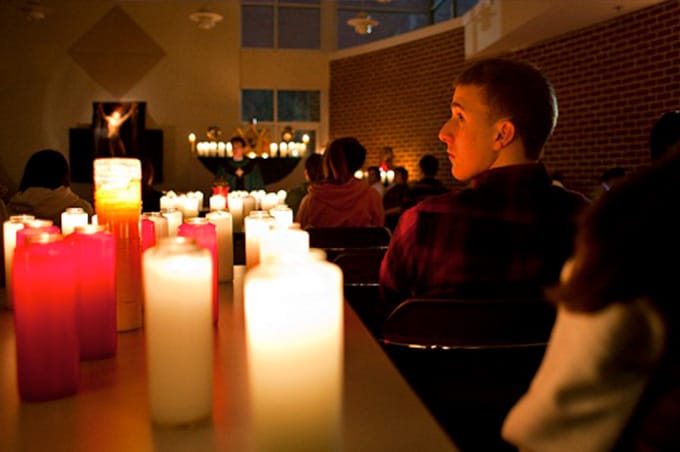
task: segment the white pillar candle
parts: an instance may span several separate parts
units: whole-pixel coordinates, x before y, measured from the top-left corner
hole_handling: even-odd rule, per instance
[[[154,228],[156,240],[157,245],[160,241],[160,239],[165,238],[169,236],[169,223],[167,218],[160,212],[146,212],[142,214],[142,218],[148,219],[154,222]]]
[[[182,197],[183,208],[182,206],[183,218],[194,218],[199,216],[199,212],[200,210],[198,200],[199,199],[190,193]]]
[[[274,217],[276,221],[277,227],[288,227],[293,224],[293,212],[291,208],[285,205],[280,204],[269,210],[270,215]]]
[[[254,190],[249,193],[249,195],[255,199],[255,207],[251,210],[263,210],[261,207],[261,202],[266,193],[264,190]]]
[[[8,220],[3,223],[3,242],[5,273],[5,282],[6,292],[5,301],[6,307],[11,308],[13,291],[12,284],[12,273],[14,252],[16,245],[16,231],[23,228],[26,222],[34,220],[36,219],[33,215],[13,215],[15,216],[10,216]]]
[[[245,237],[245,246],[246,268],[250,269],[259,264],[260,256],[260,238],[263,232],[274,226],[275,222],[274,218],[270,216],[267,212],[261,211],[253,211],[244,219]]]
[[[177,208],[178,203],[178,199],[177,194],[173,191],[168,191],[165,195],[161,196],[160,201],[160,210],[164,209]]]
[[[276,227],[263,231],[260,237],[260,263],[266,263],[273,261],[284,261],[287,259],[291,259],[296,256],[305,256],[309,254],[309,234],[307,231],[300,229],[298,224],[294,227],[280,227],[277,225]]]
[[[233,281],[233,238],[232,215],[224,211],[213,211],[206,214],[206,218],[216,227],[218,261],[218,281],[221,282]]]
[[[259,210],[257,207],[257,202],[256,198],[251,195],[250,195],[243,197],[243,218],[247,218],[251,211],[255,210]]]
[[[98,225],[98,217],[95,213],[93,216],[92,214],[91,223],[93,225]]]
[[[208,417],[212,411],[213,372],[212,279],[212,260],[210,252],[197,246],[192,239],[177,237],[162,240],[159,245],[146,251],[143,257],[143,269],[146,323],[145,328],[150,409],[152,420],[160,424],[190,424]]]
[[[169,208],[167,209],[161,209],[161,213],[168,221],[168,236],[173,237],[177,236],[177,230],[179,226],[183,223],[183,216],[180,210],[173,208]]]
[[[261,205],[260,210],[268,211],[279,204],[279,196],[275,193],[266,193],[261,199],[260,203]]]
[[[61,213],[61,231],[64,236],[71,234],[76,226],[84,226],[88,224],[88,214],[82,208],[76,207],[65,208],[65,211]]]
[[[264,264],[248,272],[245,278],[244,295],[250,396],[257,450],[282,450],[313,451],[341,449],[340,438],[340,424],[342,381],[342,323],[342,274],[337,266],[322,259],[307,258],[289,262]]]
[[[278,147],[277,143],[271,143],[270,146],[270,152],[272,157],[276,157],[278,149]]]
[[[225,210],[226,208],[227,200],[225,196],[221,194],[215,194],[210,197],[209,201],[210,205],[210,209],[211,211],[220,210]]]
[[[243,198],[237,194],[231,194],[231,192],[228,196],[228,208],[232,216],[233,232],[243,232]]]
[[[284,190],[282,189],[276,192],[279,199],[279,204],[285,204],[285,201],[287,197],[287,192]]]

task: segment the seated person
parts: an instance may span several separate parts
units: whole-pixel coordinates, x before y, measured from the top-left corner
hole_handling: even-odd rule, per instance
[[[385,210],[386,219],[385,222],[386,226],[393,232],[405,205],[405,200],[408,188],[408,172],[405,167],[399,166],[394,169],[394,184],[387,189],[383,197],[383,206]]]
[[[380,195],[365,182],[354,177],[354,172],[362,165],[366,155],[366,150],[355,138],[347,137],[334,140],[326,150],[323,156],[324,181],[309,186],[309,192],[303,199],[295,219],[303,228],[312,227],[343,227],[384,226],[384,213]]]
[[[650,133],[650,140],[649,144],[651,160],[656,160],[677,150],[680,149],[680,110],[665,112],[654,124]]]
[[[472,181],[466,189],[429,197],[403,213],[381,265],[380,280],[385,316],[404,299],[414,296],[442,296],[485,297],[540,296],[543,287],[557,282],[562,264],[571,254],[576,215],[588,204],[583,196],[553,185],[545,166],[539,162],[545,142],[553,130],[557,117],[557,106],[552,85],[537,69],[526,63],[503,59],[486,59],[476,62],[458,77],[451,105],[451,117],[440,130],[439,137],[446,144],[453,176],[460,181]]]
[[[521,450],[541,451],[680,450],[680,355],[680,287],[677,283],[677,266],[668,264],[676,261],[680,252],[680,222],[676,213],[680,189],[680,155],[676,152],[672,157],[630,176],[596,201],[580,222],[574,255],[564,268],[560,285],[548,291],[549,298],[558,305],[557,320],[543,361],[528,391],[508,414],[503,427],[503,437]]]
[[[381,180],[380,168],[376,166],[369,166],[367,169],[367,181],[370,186],[382,197],[384,194],[385,188]]]
[[[232,146],[233,158],[225,160],[225,164],[218,169],[217,180],[226,180],[231,191],[238,190],[252,191],[266,188],[260,168],[256,161],[248,158],[244,156],[246,145],[245,140],[239,136],[231,137],[230,142]]]
[[[405,207],[411,207],[430,196],[442,194],[449,191],[440,180],[435,179],[439,168],[439,161],[434,155],[426,154],[419,160],[418,165],[421,175],[420,179],[410,184],[405,199]]]
[[[304,174],[304,182],[300,185],[290,190],[286,197],[286,204],[292,209],[294,214],[296,214],[299,208],[301,201],[308,192],[310,184],[317,183],[323,179],[322,156],[321,154],[312,153],[305,161]]]
[[[67,160],[61,153],[55,150],[48,149],[35,152],[27,162],[19,187],[19,191],[12,196],[7,206],[8,215],[31,214],[37,218],[51,220],[56,225],[60,225],[61,214],[68,207],[80,207],[91,217],[94,213],[92,205],[71,191],[70,186],[70,172]]]

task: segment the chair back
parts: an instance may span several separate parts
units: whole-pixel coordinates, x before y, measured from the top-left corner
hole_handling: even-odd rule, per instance
[[[386,250],[391,238],[391,233],[389,229],[385,227],[312,227],[305,229],[309,234],[311,248],[320,248],[326,251],[328,261],[333,261],[337,256],[346,251],[357,249],[367,249]]]
[[[339,266],[343,272],[344,282],[345,285],[379,284],[379,273],[382,260],[386,251],[386,247],[375,247],[373,248],[365,248],[347,249],[334,258],[333,262]]]
[[[382,342],[412,347],[429,348],[492,348],[545,346],[549,338],[555,318],[555,308],[541,299],[467,299],[445,298],[411,298],[398,305],[383,323]]]

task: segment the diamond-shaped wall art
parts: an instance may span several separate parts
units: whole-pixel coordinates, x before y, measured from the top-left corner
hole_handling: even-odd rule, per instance
[[[119,7],[115,6],[104,16],[69,49],[69,55],[98,83],[115,97],[120,98],[126,93],[164,57],[165,53],[159,45],[140,28],[138,24]]]

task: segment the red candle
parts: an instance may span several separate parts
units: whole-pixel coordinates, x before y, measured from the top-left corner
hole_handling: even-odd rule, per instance
[[[15,307],[14,318],[16,339],[18,386],[21,399],[28,401],[42,401],[56,399],[77,393],[79,382],[79,349],[76,323],[74,274],[70,247],[59,234],[44,233],[26,238],[26,243],[16,248],[14,257],[13,280]]]
[[[19,229],[16,233],[16,247],[22,246],[27,241],[27,237],[31,236],[40,235],[45,233],[56,234],[60,234],[61,231],[59,227],[54,225],[51,220],[36,219],[25,223],[23,229]]]
[[[85,360],[107,358],[115,355],[117,347],[116,316],[115,244],[115,237],[105,230],[105,226],[88,225],[75,227],[74,231],[66,240],[71,244],[76,278],[76,313],[80,354],[80,359]]]
[[[151,247],[156,246],[156,240],[155,225],[154,221],[146,218],[142,218],[141,223],[142,247],[142,252]]]
[[[210,223],[208,219],[203,217],[193,217],[185,220],[183,224],[178,227],[178,236],[193,238],[199,246],[210,251],[212,259],[213,302],[213,324],[217,326],[219,313],[218,298],[217,246],[216,228],[214,224]]]

